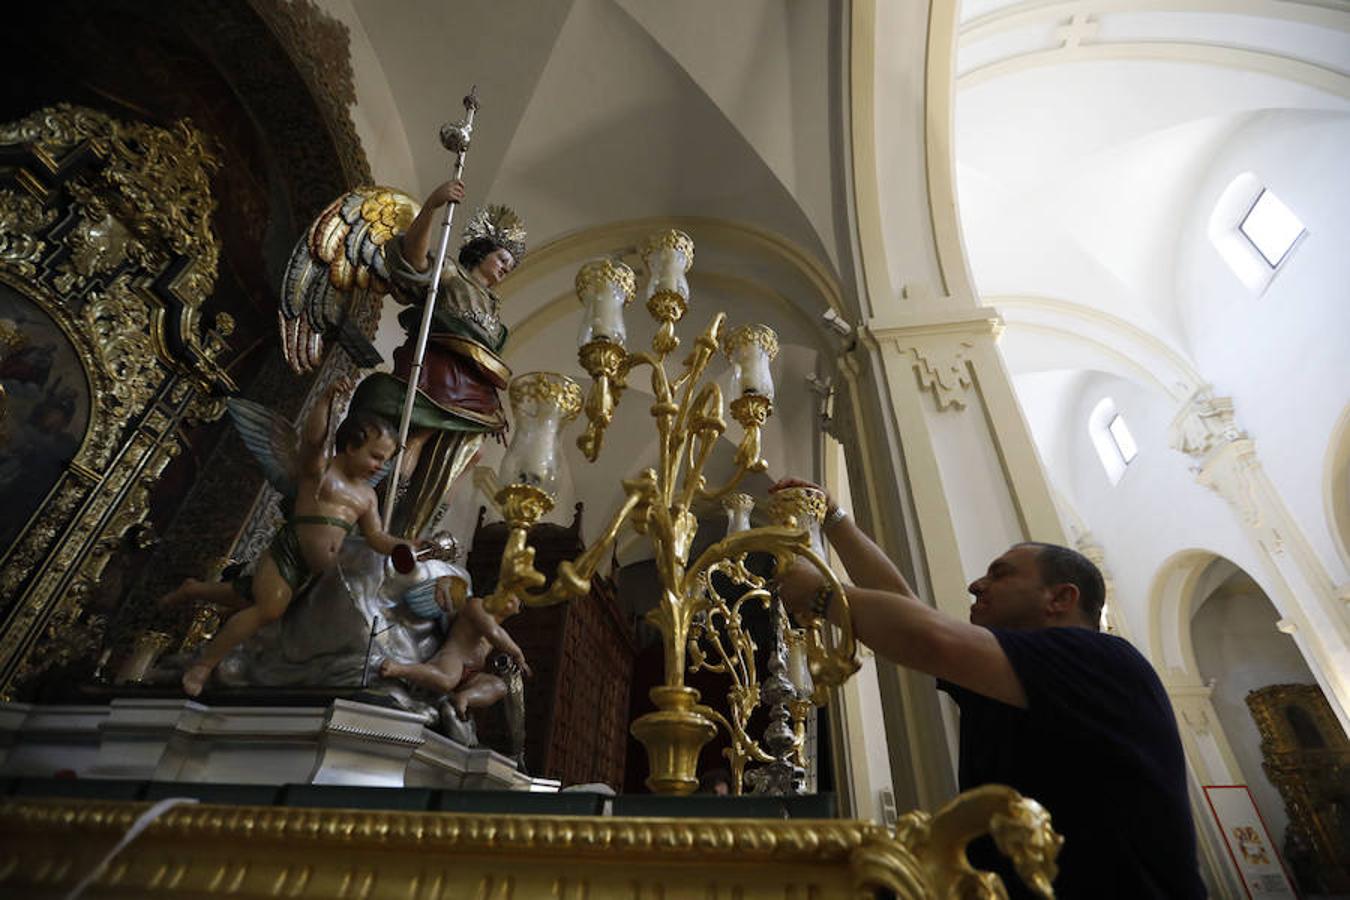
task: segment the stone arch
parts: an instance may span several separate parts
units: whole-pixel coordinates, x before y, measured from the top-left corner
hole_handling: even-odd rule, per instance
[[[1148,622],[1148,654],[1166,681],[1177,676],[1199,679],[1199,669],[1195,659],[1190,623],[1197,599],[1197,583],[1204,572],[1214,561],[1223,558],[1211,551],[1195,548],[1181,551],[1168,558],[1160,567],[1149,591]]]
[[[1325,469],[1323,494],[1329,529],[1343,564],[1350,570],[1350,405],[1346,406],[1334,428],[1328,447]]]

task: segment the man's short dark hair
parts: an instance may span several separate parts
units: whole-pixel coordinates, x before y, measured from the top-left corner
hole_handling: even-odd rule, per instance
[[[338,452],[345,452],[350,449],[361,447],[372,437],[385,436],[395,439],[396,435],[391,423],[383,417],[361,410],[350,412],[338,427],[335,436],[335,441]]]
[[[499,245],[489,237],[477,237],[463,244],[458,253],[458,261],[465,270],[472,271],[488,256],[494,251],[499,249]]]
[[[1101,613],[1105,602],[1105,586],[1102,574],[1094,563],[1078,551],[1063,546],[1040,542],[1023,542],[1019,545],[1033,547],[1038,549],[1036,560],[1042,580],[1048,585],[1071,584],[1078,588],[1080,612],[1094,630],[1100,630]]]

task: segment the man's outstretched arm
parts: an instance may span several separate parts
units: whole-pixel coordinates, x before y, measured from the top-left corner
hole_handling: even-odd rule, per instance
[[[856,637],[884,658],[903,666],[930,674],[1009,705],[1026,708],[1027,701],[1024,689],[1001,646],[991,631],[948,616],[920,600],[893,562],[850,517],[845,517],[824,532],[849,575],[860,583],[866,578],[870,586],[845,586]],[[794,611],[805,614],[824,582],[814,569],[800,562],[780,580],[780,594]],[[838,604],[830,604],[829,617],[838,624]]]

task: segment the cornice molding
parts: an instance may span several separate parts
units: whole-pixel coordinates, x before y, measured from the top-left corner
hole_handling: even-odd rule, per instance
[[[1073,47],[1038,50],[1002,58],[959,75],[956,80],[958,89],[966,89],[995,78],[1042,66],[1089,62],[1140,61],[1176,62],[1257,72],[1315,88],[1345,99],[1350,99],[1350,76],[1318,64],[1280,54],[1232,46],[1189,42],[1131,41],[1133,42],[1079,44]]]
[[[1074,15],[1092,17],[1115,13],[1150,13],[1163,12],[1225,14],[1277,19],[1350,32],[1350,10],[1334,0],[1207,0],[1067,0],[1026,0],[971,19],[960,26],[960,45],[965,46],[1007,31],[1043,22],[1060,23]]]

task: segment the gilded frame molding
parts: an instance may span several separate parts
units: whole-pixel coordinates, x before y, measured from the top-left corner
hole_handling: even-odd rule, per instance
[[[219,249],[209,222],[214,205],[208,176],[215,163],[203,136],[184,120],[170,129],[119,121],[93,110],[61,104],[0,128],[0,282],[30,300],[69,339],[89,387],[89,419],[78,449],[39,506],[0,557],[0,697],[11,699],[31,677],[98,650],[107,618],[84,607],[122,537],[147,519],[150,491],[169,461],[181,451],[180,424],[219,418],[233,383],[217,362],[233,323],[223,314],[206,329],[200,309],[214,287]]]
[[[975,900],[1008,896],[996,875],[971,869],[964,854],[967,841],[988,832],[1039,895],[1049,897],[1060,843],[1043,809],[1006,787],[991,785],[962,794],[932,817],[920,811],[907,814],[894,830],[868,822],[845,820],[683,819],[462,814],[193,804],[170,809],[152,823],[93,880],[91,896],[236,897],[507,898],[543,896],[588,898],[713,896],[811,898],[892,896],[905,900],[958,896]],[[62,897],[94,868],[147,810],[148,803],[15,799],[0,804],[0,886],[21,890],[26,897]]]

